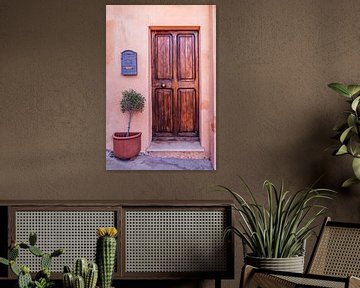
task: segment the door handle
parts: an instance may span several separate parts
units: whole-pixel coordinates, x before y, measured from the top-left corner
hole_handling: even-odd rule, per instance
[[[166,87],[166,84],[165,83],[161,83],[161,87],[164,88]]]

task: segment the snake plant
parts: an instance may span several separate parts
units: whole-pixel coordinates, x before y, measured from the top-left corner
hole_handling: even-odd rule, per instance
[[[360,85],[346,85],[339,83],[332,83],[327,86],[332,89],[342,96],[346,97],[346,101],[350,104],[350,108],[347,112],[347,117],[346,122],[342,123],[338,125],[333,128],[337,133],[336,137],[339,141],[339,144],[337,148],[334,152],[334,155],[344,155],[348,154],[352,156],[352,166],[354,174],[354,177],[352,177],[343,182],[342,186],[345,187],[360,183],[360,110],[359,106],[360,96]]]
[[[266,205],[261,205],[255,197],[248,185],[241,179],[245,187],[245,190],[252,200],[248,202],[243,196],[231,189],[224,186],[218,186],[223,190],[227,191],[234,197],[235,201],[233,208],[237,211],[240,216],[239,227],[228,227],[225,231],[225,235],[231,232],[240,237],[245,245],[247,245],[255,257],[278,258],[286,258],[301,255],[304,243],[314,232],[316,226],[316,219],[325,213],[326,207],[318,204],[318,200],[327,199],[331,199],[334,191],[327,189],[304,188],[295,193],[285,190],[282,182],[280,189],[268,180],[264,181],[264,186],[267,196],[267,201]]]

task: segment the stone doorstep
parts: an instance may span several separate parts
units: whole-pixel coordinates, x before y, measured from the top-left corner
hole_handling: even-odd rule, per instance
[[[195,159],[202,159],[206,158],[204,148],[201,146],[199,141],[153,141],[150,145],[146,151],[149,156],[156,157],[172,158]]]

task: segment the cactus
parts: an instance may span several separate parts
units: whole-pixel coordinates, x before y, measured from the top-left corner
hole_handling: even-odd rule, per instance
[[[74,272],[75,276],[81,276],[84,280],[85,278],[86,273],[88,266],[88,262],[86,258],[79,258],[75,261]]]
[[[64,273],[62,278],[63,282],[63,287],[66,288],[73,288],[74,284],[74,275],[73,277],[72,273]]]
[[[78,288],[77,285],[81,288],[84,284],[83,288],[95,288],[96,286],[98,275],[98,269],[96,263],[88,262],[86,258],[77,258],[74,264],[74,270],[72,274],[71,270],[69,266],[64,266],[63,279],[63,284],[64,288]]]
[[[17,276],[19,276],[20,272],[21,272],[19,267],[17,266],[15,261],[13,260],[12,259],[9,263],[11,269],[13,273]]]
[[[51,264],[52,258],[50,254],[46,253],[44,253],[41,258],[41,262],[40,263],[41,269],[47,268],[48,269],[49,269]]]
[[[35,280],[39,280],[43,278],[45,279],[49,279],[51,274],[49,270],[47,269],[49,268],[45,268],[41,270],[35,275]]]
[[[31,232],[29,236],[29,243],[31,246],[35,246],[37,241],[37,237],[36,233],[32,232]]]
[[[73,286],[75,288],[85,288],[85,285],[83,277],[79,275],[78,275],[74,277]]]
[[[20,272],[18,280],[18,284],[19,288],[28,288],[31,283],[32,283],[32,279],[30,274],[29,271],[28,266],[27,268],[27,272],[23,271],[23,270]]]
[[[86,271],[85,284],[85,288],[95,288],[96,286],[97,281],[98,277],[98,267],[96,263],[89,263],[87,273]]]
[[[44,253],[37,247],[35,246],[30,245],[29,248],[28,248],[31,253],[36,256],[39,257],[43,256]]]
[[[99,270],[99,280],[101,288],[110,288],[112,279],[112,276],[114,269],[116,254],[116,239],[117,231],[115,227],[109,227],[105,228],[97,228],[97,235],[100,237],[97,239],[96,256],[97,263]]]
[[[11,241],[8,253],[8,259],[0,257],[0,263],[6,265],[10,266],[12,271],[18,278],[18,284],[19,288],[26,288],[33,287],[42,288],[51,287],[53,283],[50,280],[50,273],[49,268],[53,257],[59,256],[63,253],[63,249],[59,249],[50,254],[45,253],[35,246],[37,237],[35,233],[30,233],[29,240],[29,244],[23,242],[17,243],[15,241]],[[32,280],[29,267],[25,266],[19,267],[16,262],[20,249],[28,250],[29,252],[38,257],[41,257],[41,264],[40,262],[41,270],[35,275],[35,281]]]
[[[19,246],[15,246],[15,247],[9,250],[8,253],[9,260],[13,260],[15,261],[19,254]]]

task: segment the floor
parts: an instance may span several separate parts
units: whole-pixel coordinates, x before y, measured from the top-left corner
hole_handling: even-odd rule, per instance
[[[138,156],[132,160],[128,160],[124,161],[119,159],[114,156],[112,151],[108,150],[106,152],[106,170],[213,170],[211,162],[207,159],[196,159],[164,157],[154,157],[147,155],[142,154]]]

